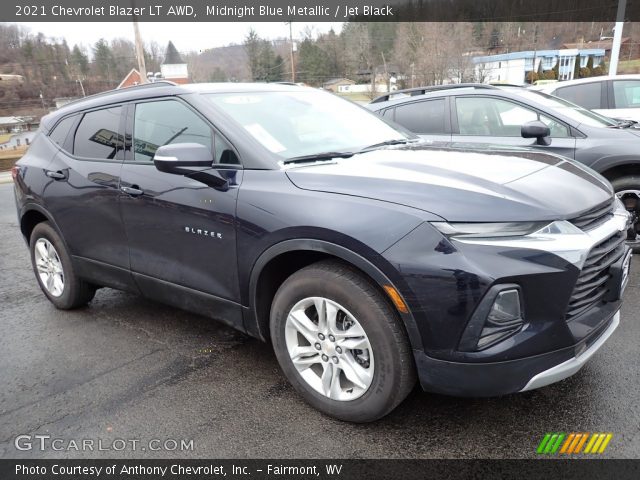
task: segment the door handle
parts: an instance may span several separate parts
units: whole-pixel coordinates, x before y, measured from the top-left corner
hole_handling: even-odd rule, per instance
[[[61,171],[55,171],[45,170],[45,175],[56,180],[60,180],[65,179],[68,177]]]
[[[132,187],[121,186],[120,188],[122,192],[123,192],[131,196],[136,197],[142,195],[143,195],[144,191],[140,189],[139,189],[137,185],[133,185]]]

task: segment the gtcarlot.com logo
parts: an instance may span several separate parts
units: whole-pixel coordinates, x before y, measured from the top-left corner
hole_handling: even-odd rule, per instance
[[[612,433],[547,433],[540,442],[537,449],[538,454],[602,454],[606,450],[612,438]]]

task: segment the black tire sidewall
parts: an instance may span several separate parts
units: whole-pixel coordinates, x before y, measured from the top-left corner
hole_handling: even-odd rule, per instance
[[[47,297],[57,308],[66,309],[72,308],[78,295],[81,287],[80,280],[76,278],[71,260],[64,243],[61,238],[52,226],[47,222],[41,222],[33,230],[30,239],[30,248],[32,267],[38,283],[42,291]],[[36,242],[40,239],[45,239],[49,241],[55,249],[62,264],[64,280],[64,286],[62,295],[56,297],[50,294],[42,282],[38,273],[35,260],[35,248]]]
[[[381,297],[372,298],[371,291],[364,289],[357,283],[327,271],[304,269],[291,277],[279,288],[273,303],[271,313],[271,334],[275,352],[282,369],[294,387],[314,407],[338,419],[356,422],[372,421],[384,415],[397,404],[396,394],[400,389],[401,354],[389,322],[395,314]],[[324,297],[334,301],[341,305],[355,317],[366,332],[372,347],[374,360],[374,378],[367,392],[359,398],[349,401],[336,401],[328,398],[317,392],[301,377],[290,358],[285,341],[285,327],[287,316],[295,304],[306,297]]]
[[[620,177],[613,180],[611,182],[612,185],[616,194],[621,191],[626,190],[636,190],[640,191],[640,177],[636,176],[623,176],[625,177]],[[637,252],[640,251],[640,248],[636,247],[634,250]]]

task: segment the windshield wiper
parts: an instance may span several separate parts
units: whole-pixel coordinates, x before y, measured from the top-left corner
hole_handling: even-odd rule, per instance
[[[338,151],[334,152],[324,152],[313,154],[294,157],[284,160],[283,164],[299,163],[315,161],[328,160],[335,158],[348,158],[354,155],[354,152],[341,152]]]
[[[614,120],[616,121],[616,125],[612,126],[612,128],[618,128],[623,129],[637,126],[638,122],[637,122],[633,120]]]
[[[360,150],[358,153],[366,152],[387,146],[403,144],[412,143],[419,141],[419,139],[393,139],[395,140],[390,140],[370,145]]]

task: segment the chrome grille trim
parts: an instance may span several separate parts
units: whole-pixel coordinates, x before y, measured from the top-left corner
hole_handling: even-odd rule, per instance
[[[614,202],[608,201],[593,208],[574,218],[568,221],[585,232],[585,230],[590,230],[604,223],[612,217],[614,212]]]
[[[584,312],[602,300],[608,292],[607,282],[610,278],[609,267],[621,258],[625,251],[626,231],[618,231],[594,246],[589,253],[575,285],[567,307],[566,318],[568,320]]]

